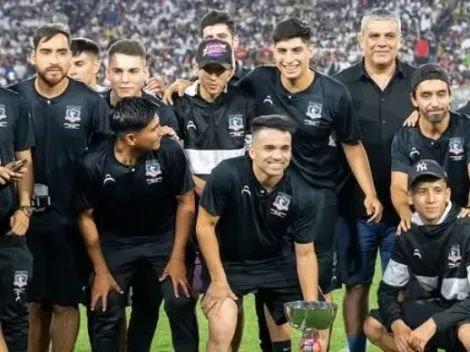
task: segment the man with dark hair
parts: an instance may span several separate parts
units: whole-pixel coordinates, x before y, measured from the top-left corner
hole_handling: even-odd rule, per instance
[[[33,198],[33,213],[29,230],[27,235],[29,247],[34,257],[33,268],[34,274],[28,290],[28,298],[31,303],[30,309],[29,352],[48,351],[51,338],[53,350],[68,352],[73,351],[78,331],[79,321],[78,303],[82,301],[84,280],[82,273],[85,264],[79,261],[81,244],[76,221],[76,174],[77,158],[85,151],[92,136],[108,129],[108,108],[98,94],[81,83],[68,78],[67,73],[71,64],[70,35],[63,25],[47,24],[38,28],[34,36],[34,47],[29,61],[35,66],[37,74],[34,78],[21,82],[12,87],[28,102],[36,138],[36,145],[32,152],[35,174]]]
[[[92,350],[98,352],[114,352],[118,350],[120,326],[126,304],[124,292],[128,291],[130,284],[140,270],[146,273],[144,279],[150,287],[157,284],[165,301],[165,308],[169,318],[175,351],[198,351],[198,333],[195,312],[195,301],[190,295],[185,258],[188,235],[193,224],[195,210],[193,184],[184,154],[177,142],[161,137],[158,115],[154,104],[143,97],[127,97],[121,99],[116,106],[111,121],[111,127],[116,136],[90,148],[83,158],[80,171],[79,226],[93,265],[94,274],[91,293],[90,333]],[[127,348],[131,351],[147,351],[151,345],[143,346],[138,339],[129,339]],[[136,329],[142,324],[135,320]],[[134,300],[140,299],[134,295]]]
[[[378,253],[380,253],[380,261],[382,273],[388,262],[395,239],[397,226],[399,221],[390,197],[390,148],[393,137],[413,108],[409,96],[409,89],[413,73],[415,68],[398,59],[398,53],[402,36],[400,16],[383,8],[376,8],[365,13],[362,19],[358,40],[361,47],[363,56],[362,60],[340,72],[334,77],[346,86],[351,96],[363,145],[367,153],[378,198],[384,206],[383,216],[379,223],[370,223],[363,205],[364,194],[344,161],[340,163],[342,170],[338,181],[339,213],[337,241],[339,264],[342,282],[345,286],[342,312],[347,336],[349,352],[366,352],[366,339],[363,330],[364,321],[369,312],[369,292],[374,276]]]
[[[448,184],[448,176],[444,169],[434,160],[422,159],[408,169],[408,201],[414,208],[411,228],[396,239],[390,260],[379,287],[378,294],[379,309],[372,311],[365,324],[364,329],[369,340],[384,351],[426,351],[439,348],[454,352],[470,350],[470,279],[468,273],[470,269],[470,219],[459,219],[460,207],[451,201],[451,191]],[[425,293],[417,300],[408,297],[402,302],[398,301],[399,291],[406,289],[411,280],[415,280]]]
[[[209,321],[209,337],[207,351],[225,351],[229,349],[236,328],[238,311],[245,294],[256,291],[266,305],[266,317],[274,351],[290,351],[291,344],[290,337],[291,330],[287,324],[283,312],[283,303],[296,300],[314,301],[319,300],[317,263],[313,244],[316,239],[314,223],[319,193],[312,192],[292,170],[287,170],[291,157],[291,142],[295,124],[292,120],[279,114],[255,118],[251,124],[252,142],[248,155],[225,160],[215,167],[205,186],[201,199],[197,224],[197,236],[207,269],[205,273],[206,294],[202,302],[202,308]],[[295,257],[291,245],[292,241],[295,247]]]
[[[97,83],[97,75],[100,68],[100,49],[98,44],[90,39],[86,38],[73,38],[71,43],[72,57],[72,62],[68,72],[69,77],[84,83],[98,93],[106,89]]]
[[[0,152],[0,208],[0,280],[1,284],[0,293],[0,351],[25,352],[28,348],[28,315],[26,290],[32,275],[32,257],[27,245],[25,236],[30,222],[33,181],[33,169],[31,153],[31,148],[34,144],[34,135],[31,120],[29,116],[27,103],[16,93],[6,89],[0,89],[0,138],[2,145]]]
[[[462,216],[470,214],[469,191],[469,172],[468,166],[470,162],[470,121],[466,115],[450,111],[450,79],[448,73],[437,64],[426,64],[419,67],[413,75],[411,87],[411,101],[421,116],[415,128],[403,127],[397,132],[393,140],[391,150],[391,195],[394,206],[401,219],[398,230],[403,233],[410,228],[411,224],[412,211],[407,197],[408,171],[413,164],[422,159],[433,159],[443,166],[449,176],[449,186],[452,191],[451,196],[452,201],[462,207]]]

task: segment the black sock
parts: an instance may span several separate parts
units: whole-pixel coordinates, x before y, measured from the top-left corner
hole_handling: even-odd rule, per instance
[[[272,344],[272,348],[273,352],[291,352],[291,340],[285,340],[287,341],[273,342]]]

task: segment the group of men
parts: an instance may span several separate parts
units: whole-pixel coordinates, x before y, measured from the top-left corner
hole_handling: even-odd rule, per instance
[[[47,23],[36,30],[30,60],[38,73],[32,78],[0,91],[1,183],[0,291],[1,351],[46,351],[73,352],[79,328],[79,303],[87,306],[88,333],[92,352],[149,351],[155,333],[162,301],[168,317],[175,351],[199,351],[199,334],[195,307],[202,292],[201,306],[208,321],[207,351],[238,351],[244,324],[243,296],[255,293],[261,351],[291,351],[291,330],[282,310],[285,302],[332,300],[331,292],[346,285],[343,311],[350,352],[366,351],[366,339],[386,351],[469,350],[470,246],[466,234],[469,197],[470,123],[466,114],[450,112],[450,81],[446,71],[432,63],[416,69],[396,58],[401,37],[400,18],[378,8],[363,16],[359,37],[364,59],[331,79],[308,66],[315,50],[309,23],[293,18],[276,24],[272,36],[275,65],[246,70],[233,59],[238,42],[234,22],[227,13],[211,11],[201,20],[201,41],[196,51],[193,81],[177,81],[165,90],[159,77],[149,81],[145,47],[136,39],[120,39],[109,48],[106,72],[109,88],[98,85],[100,47],[89,39],[72,37],[65,26]],[[383,275],[379,291],[379,310],[369,313],[368,300],[379,248]],[[327,351],[332,331],[319,331],[314,351]],[[132,288],[132,311],[128,325],[125,313]]]

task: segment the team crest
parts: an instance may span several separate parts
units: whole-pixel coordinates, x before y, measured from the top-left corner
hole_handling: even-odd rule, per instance
[[[0,105],[0,120],[6,119],[7,118],[5,106],[4,105]]]
[[[81,107],[71,106],[67,106],[65,114],[65,120],[70,122],[71,123],[75,123],[81,120]]]
[[[455,138],[450,138],[449,143],[449,153],[452,155],[461,155],[464,153],[463,140],[461,137],[453,137]]]
[[[452,245],[451,249],[450,249],[448,257],[449,267],[458,267],[460,264],[461,258],[460,245],[456,244],[458,245]]]
[[[319,119],[322,117],[322,105],[321,103],[313,102],[309,102],[308,108],[307,109],[306,116],[310,117],[312,120]]]
[[[273,207],[277,209],[277,211],[281,212],[284,211],[288,211],[291,201],[292,197],[284,193],[280,192],[276,197],[273,203]]]
[[[153,178],[155,178],[161,175],[162,171],[161,172],[161,167],[160,163],[156,160],[153,159],[151,160],[146,161],[146,166],[145,164],[146,171],[145,175],[148,177]]]
[[[233,115],[229,115],[228,126],[229,130],[235,131],[236,132],[244,129],[243,115],[241,114],[231,114]]]
[[[28,272],[26,271],[15,271],[14,276],[13,286],[16,288],[21,289],[25,288],[27,286],[28,278]]]

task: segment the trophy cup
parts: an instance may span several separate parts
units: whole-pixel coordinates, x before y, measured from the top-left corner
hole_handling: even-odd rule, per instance
[[[336,316],[337,310],[337,305],[332,303],[322,302],[312,302],[297,301],[293,302],[289,302],[284,305],[284,313],[289,322],[294,328],[299,330],[303,333],[302,340],[303,341],[300,350],[302,352],[312,352],[317,341],[312,334],[312,330],[324,330],[330,328]]]

